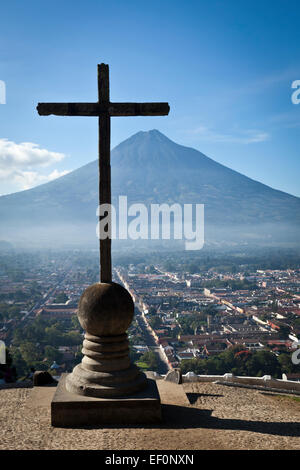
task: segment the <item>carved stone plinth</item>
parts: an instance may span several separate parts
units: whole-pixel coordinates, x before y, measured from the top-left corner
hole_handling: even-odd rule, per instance
[[[66,382],[66,387],[69,392],[81,395],[96,397],[115,397],[127,395],[141,390],[146,384],[146,377],[135,365],[130,363],[128,341],[126,334],[118,336],[104,337],[95,337],[85,333],[85,338],[82,351],[85,356],[80,364],[75,367],[72,374],[68,375]]]
[[[82,351],[84,355],[81,363],[75,367],[72,373],[66,377],[66,390],[70,393],[98,398],[127,396],[142,390],[147,384],[147,377],[130,361],[129,352],[129,346],[126,331],[131,323],[134,313],[134,305],[131,297],[127,290],[117,283],[97,283],[87,288],[80,299],[78,314],[79,321],[86,332]]]
[[[51,422],[53,426],[63,427],[70,426],[113,424],[142,424],[159,423],[161,419],[161,405],[159,393],[155,381],[147,378],[130,360],[129,353],[129,345],[126,332],[132,320],[134,313],[134,305],[130,294],[121,286],[115,283],[98,283],[87,288],[81,297],[79,304],[78,317],[81,324],[86,331],[82,351],[84,355],[81,363],[74,368],[72,374],[63,374],[51,403]]]

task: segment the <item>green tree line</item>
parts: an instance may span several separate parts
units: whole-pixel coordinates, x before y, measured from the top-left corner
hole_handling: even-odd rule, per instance
[[[263,350],[252,352],[244,350],[244,346],[237,345],[207,359],[201,359],[183,360],[180,365],[181,371],[184,374],[190,371],[200,375],[222,375],[226,373],[232,373],[241,376],[255,376],[260,377],[264,375],[270,375],[276,378],[281,378],[282,373],[288,373],[299,372],[291,360],[291,354],[282,353],[278,356],[268,350]]]

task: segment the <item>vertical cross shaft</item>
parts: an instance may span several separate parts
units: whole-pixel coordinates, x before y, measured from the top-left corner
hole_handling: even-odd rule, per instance
[[[99,199],[99,204],[111,204],[111,177],[110,154],[110,116],[107,108],[107,112],[99,116]],[[108,236],[104,239],[100,239],[100,282],[112,282],[111,247],[111,228],[110,211],[108,217]],[[98,103],[109,106],[109,67],[105,64],[100,64],[98,67]]]
[[[168,115],[170,108],[168,103],[111,103],[109,95],[109,69],[108,65],[103,63],[98,66],[98,102],[94,103],[38,103],[37,110],[40,115],[48,116],[53,114],[60,116],[98,116],[99,122],[99,204],[111,205],[111,179],[110,156],[110,120],[111,116],[163,116]],[[105,283],[110,283],[112,279],[111,246],[111,209],[106,213],[99,218],[107,218],[107,224],[103,228],[105,232],[106,238],[100,237],[100,282]]]

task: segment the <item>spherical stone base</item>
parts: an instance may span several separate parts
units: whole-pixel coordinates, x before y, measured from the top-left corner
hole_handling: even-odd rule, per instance
[[[84,291],[79,301],[78,314],[79,321],[84,330],[91,335],[100,336],[116,336],[124,334],[130,325],[134,315],[134,304],[131,296],[125,288],[117,283],[112,282],[110,283],[97,283],[90,286]]]
[[[142,372],[133,364],[126,370],[110,372],[111,373],[97,372],[93,372],[83,369],[82,364],[78,364],[74,369],[72,373],[67,376],[66,383],[66,388],[68,392],[80,395],[102,398],[113,397],[120,397],[127,396],[142,390],[147,386],[147,376]]]

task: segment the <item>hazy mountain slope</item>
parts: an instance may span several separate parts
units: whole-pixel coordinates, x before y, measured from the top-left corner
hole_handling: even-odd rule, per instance
[[[197,150],[176,144],[158,131],[154,130],[149,132],[139,132],[123,142],[112,150],[111,160],[112,166],[112,192],[114,204],[118,195],[128,195],[128,202],[141,202],[147,205],[153,202],[201,203],[205,205],[206,234],[220,241],[231,238],[243,242],[246,238],[261,240],[266,238],[294,241],[298,240],[300,224],[300,199],[257,182],[214,161]],[[67,227],[71,228],[73,240],[84,241],[94,237],[94,228],[89,235],[90,228],[96,225],[96,211],[98,196],[98,162],[94,161],[56,180],[29,190],[0,197],[0,218],[1,222],[0,239],[35,239],[53,237],[58,240],[70,237]]]

